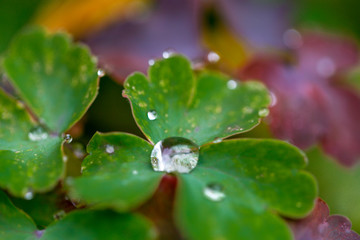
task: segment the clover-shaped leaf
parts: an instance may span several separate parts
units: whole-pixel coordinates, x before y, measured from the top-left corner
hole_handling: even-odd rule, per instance
[[[31,240],[36,239],[49,240],[66,239],[70,240],[87,239],[104,239],[104,235],[108,240],[123,239],[131,239],[146,240],[155,239],[156,233],[149,222],[141,216],[130,214],[120,214],[110,211],[101,211],[81,210],[75,211],[69,214],[62,219],[54,223],[44,230],[38,230],[31,218],[13,205],[4,192],[0,191],[0,239],[23,240]]]
[[[22,98],[29,107],[32,115],[29,114],[23,103],[17,101],[0,90],[0,111],[1,115],[0,126],[0,186],[7,188],[13,195],[31,197],[33,191],[44,191],[54,186],[64,171],[64,165],[61,151],[62,143],[61,134],[68,129],[82,116],[97,94],[97,82],[96,65],[88,50],[83,47],[72,43],[67,35],[59,34],[47,35],[43,29],[33,29],[20,34],[11,44],[4,61],[4,67],[8,76]]]
[[[189,239],[291,239],[291,233],[285,222],[274,213],[289,217],[302,217],[312,209],[317,191],[313,177],[302,170],[306,163],[305,155],[292,145],[280,141],[245,139],[224,141],[220,140],[232,134],[248,130],[257,125],[260,117],[266,115],[270,99],[263,85],[252,82],[238,85],[235,81],[213,72],[204,72],[194,75],[187,60],[180,56],[173,56],[155,63],[150,69],[150,82],[141,74],[137,73],[129,77],[125,85],[124,95],[131,100],[135,119],[148,138],[155,144],[154,146],[135,136],[119,133],[95,134],[88,147],[89,156],[83,162],[83,176],[69,181],[72,196],[91,204],[95,208],[109,207],[122,211],[136,208],[152,196],[164,173],[159,173],[156,165],[168,161],[187,167],[196,168],[186,175],[182,168],[169,169],[165,167],[164,171],[173,172],[180,180],[176,195],[175,216],[178,225]],[[198,160],[196,154],[196,143],[201,145]],[[155,171],[151,168],[150,159]]]
[[[257,82],[241,83],[216,73],[204,72],[195,77],[189,63],[183,56],[176,56],[157,62],[149,68],[149,80],[143,74],[137,73],[130,76],[125,83],[124,95],[130,99],[134,116],[143,133],[154,143],[169,137],[177,136],[190,139],[200,145],[238,133],[247,131],[257,125],[261,116],[265,116],[268,112],[267,107],[270,102],[270,98],[265,87]]]

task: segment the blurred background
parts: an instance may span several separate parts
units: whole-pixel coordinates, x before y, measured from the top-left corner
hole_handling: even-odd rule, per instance
[[[107,74],[101,79],[99,96],[83,119],[70,132],[76,140],[80,151],[95,132],[122,131],[142,135],[133,119],[128,101],[121,96],[122,84],[128,75],[134,71],[146,72],[148,67],[155,60],[173,52],[186,55],[192,62],[195,70],[205,68],[221,71],[240,81],[255,79],[267,84],[273,99],[270,115],[254,131],[238,137],[262,137],[283,139],[303,149],[309,157],[309,169],[318,179],[320,196],[328,203],[331,213],[345,215],[352,220],[354,230],[360,232],[360,75],[359,53],[360,23],[359,16],[360,2],[354,0],[210,0],[27,0],[0,0],[0,56],[5,53],[11,39],[24,28],[31,25],[43,25],[50,31],[65,31],[72,35],[74,39],[87,45],[99,61],[99,67]],[[1,76],[1,86],[10,89],[5,76]],[[79,163],[73,168],[79,168]]]

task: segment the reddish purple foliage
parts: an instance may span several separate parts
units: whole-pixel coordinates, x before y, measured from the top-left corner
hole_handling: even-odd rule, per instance
[[[344,165],[351,166],[360,158],[360,98],[357,93],[346,87],[343,77],[343,72],[351,68],[358,62],[359,54],[355,44],[347,39],[336,38],[316,33],[307,33],[301,38],[302,45],[293,51],[298,64],[293,65],[283,62],[279,59],[267,57],[259,57],[246,66],[240,73],[241,78],[245,79],[254,78],[263,81],[276,97],[276,104],[272,107],[269,122],[274,135],[282,139],[287,140],[301,148],[305,149],[317,143],[321,144],[325,151],[335,157]]]
[[[322,200],[318,199],[315,207],[312,213],[307,217],[303,219],[295,221],[290,219],[289,224],[294,234],[296,240],[360,240],[360,236],[358,234],[351,230],[351,222],[345,217],[337,215],[333,215],[329,216],[329,209],[326,203]]]
[[[193,59],[202,58],[204,53],[199,38],[199,21],[198,0],[160,0],[155,3],[154,8],[145,19],[135,19],[117,23],[93,35],[84,40],[90,47],[93,53],[99,57],[100,64],[104,66],[116,78],[121,81],[129,74],[135,71],[140,71],[145,72],[148,67],[148,61],[153,58],[160,57],[163,51],[169,49],[173,49]]]

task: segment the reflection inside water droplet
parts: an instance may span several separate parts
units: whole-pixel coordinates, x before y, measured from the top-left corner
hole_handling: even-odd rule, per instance
[[[149,110],[151,111],[147,112],[147,116],[149,120],[155,120],[157,117],[157,112],[154,110]]]
[[[105,147],[105,151],[109,154],[113,154],[115,151],[115,149],[113,145],[107,144]]]
[[[265,117],[269,115],[269,110],[266,108],[262,108],[264,109],[260,109],[258,113],[259,117]]]
[[[212,201],[220,201],[224,199],[226,195],[225,194],[223,188],[224,187],[220,184],[214,183],[210,183],[204,188],[204,192],[205,197]]]
[[[32,141],[37,141],[44,140],[48,138],[48,134],[46,130],[42,127],[41,126],[37,126],[37,127],[32,128],[28,134],[29,139]]]
[[[199,147],[195,143],[188,139],[180,137],[170,137],[156,143],[151,153],[151,162],[152,166],[155,171],[170,172],[188,173],[196,167],[198,161],[199,155]]]

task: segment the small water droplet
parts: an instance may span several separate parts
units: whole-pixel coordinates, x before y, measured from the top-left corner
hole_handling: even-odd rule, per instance
[[[151,110],[147,112],[148,119],[152,121],[153,120],[157,119],[157,112],[155,110]]]
[[[303,43],[302,37],[300,33],[297,30],[293,29],[289,29],[285,31],[283,35],[283,41],[286,46],[291,49],[297,49],[301,47]]]
[[[223,139],[218,137],[216,137],[213,141],[213,143],[218,143],[222,142]]]
[[[229,89],[231,90],[236,89],[237,85],[237,81],[231,79],[231,81],[230,79],[227,83],[228,90]]]
[[[223,190],[223,186],[219,184],[215,183],[210,183],[204,188],[204,192],[203,192],[206,198],[210,199],[209,200],[218,202],[224,199],[226,195],[225,194]]]
[[[133,175],[137,175],[138,173],[138,171],[137,170],[133,170],[132,173]]]
[[[260,117],[265,117],[269,115],[269,109],[265,108],[261,109],[258,111],[259,118]]]
[[[195,143],[188,139],[180,137],[170,137],[156,143],[151,153],[151,162],[152,166],[155,171],[170,172],[188,173],[196,167],[198,161],[199,155],[199,147]]]
[[[63,210],[61,210],[57,212],[53,215],[53,217],[55,220],[59,220],[63,218],[64,216],[65,218],[66,212]]]
[[[97,74],[99,78],[100,76],[100,78],[105,76],[105,71],[102,69],[98,69]]]
[[[66,143],[70,144],[73,140],[72,136],[69,134],[65,134],[64,138],[63,138]]]
[[[68,158],[65,154],[62,158],[63,162],[67,162],[68,160]]]
[[[105,151],[109,154],[113,154],[115,151],[115,149],[113,145],[107,144],[105,147]]]
[[[148,60],[148,62],[149,66],[153,66],[155,64],[155,60],[153,59],[152,59]]]
[[[207,58],[208,62],[212,63],[216,63],[220,60],[220,56],[215,52],[212,51],[208,53]]]
[[[28,134],[29,139],[32,141],[37,141],[44,140],[48,138],[48,134],[44,128],[40,126],[38,126],[33,128],[32,128]]]
[[[30,189],[28,189],[24,195],[24,199],[28,200],[32,200],[34,196],[34,192]]]
[[[162,54],[163,58],[166,59],[170,57],[175,54],[174,50],[170,49],[165,50]]]
[[[37,238],[41,238],[43,235],[45,231],[45,229],[41,230],[37,230],[35,231],[35,235]]]
[[[236,125],[237,126],[231,126],[227,127],[227,132],[231,132],[240,131],[244,130],[244,129]]]

